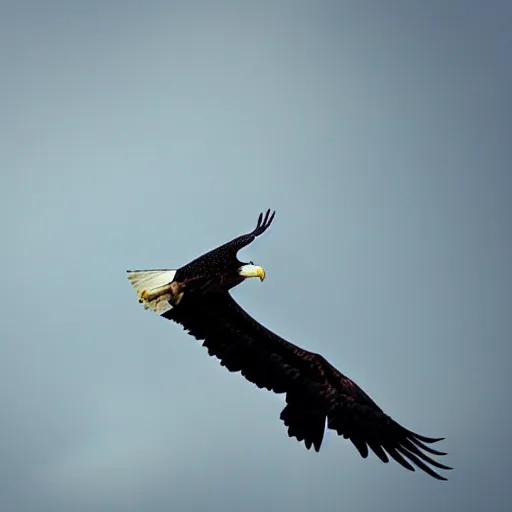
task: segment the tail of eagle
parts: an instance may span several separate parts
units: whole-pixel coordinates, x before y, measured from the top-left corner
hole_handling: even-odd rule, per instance
[[[171,286],[177,270],[165,269],[159,270],[131,270],[127,271],[129,280],[136,291],[139,299],[139,302],[143,304],[145,309],[149,309],[158,313],[162,314],[172,309],[171,298]]]

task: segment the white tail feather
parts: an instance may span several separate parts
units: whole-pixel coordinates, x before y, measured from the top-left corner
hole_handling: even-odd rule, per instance
[[[139,299],[139,302],[143,304],[145,309],[150,309],[160,314],[164,313],[173,308],[170,302],[171,296],[171,291],[170,287],[177,270],[164,269],[159,270],[134,270],[128,271],[128,278],[136,291]]]

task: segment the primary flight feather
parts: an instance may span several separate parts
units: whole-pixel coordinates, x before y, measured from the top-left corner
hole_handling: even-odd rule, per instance
[[[230,372],[241,372],[245,378],[259,387],[278,393],[286,393],[286,405],[281,413],[280,418],[288,428],[288,435],[304,442],[307,449],[320,450],[326,426],[352,442],[364,459],[372,450],[382,462],[388,463],[390,457],[407,469],[414,471],[414,465],[436,479],[447,480],[433,468],[445,470],[452,469],[432,459],[431,455],[441,456],[446,454],[427,446],[443,439],[425,437],[403,427],[384,412],[357,384],[337,370],[321,355],[304,350],[280,337],[252,318],[230,295],[228,291],[252,276],[264,281],[265,273],[262,267],[239,261],[237,252],[268,229],[276,215],[268,210],[264,215],[260,213],[255,230],[240,236],[203,255],[178,269],[142,270],[128,270],[128,277],[144,307],[158,313],[163,317],[179,324],[206,347],[210,355],[217,357]]]

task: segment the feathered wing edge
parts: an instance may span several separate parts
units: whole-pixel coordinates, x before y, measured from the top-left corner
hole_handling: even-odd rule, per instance
[[[273,221],[276,212],[275,211],[270,215],[271,209],[267,209],[264,217],[262,212],[259,215],[257,225],[251,234],[256,237],[260,235],[266,231]]]
[[[411,462],[426,473],[439,480],[448,480],[431,469],[428,465],[445,470],[453,469],[436,461],[424,453],[441,456],[446,454],[426,446],[444,439],[426,437],[406,429],[384,413],[354,382],[347,378],[320,356],[303,350],[279,337],[260,324],[244,311],[229,294],[216,294],[212,296],[189,297],[173,310],[163,313],[163,317],[179,323],[195,338],[202,341],[211,356],[215,356],[231,372],[241,372],[246,379],[259,387],[279,393],[286,393],[287,406],[282,410],[281,417],[288,429],[289,436],[305,442],[306,447],[319,451],[325,431],[325,425],[353,443],[362,457],[367,458],[371,449],[383,463],[388,463],[390,457],[410,471],[416,471]]]
[[[269,228],[273,221],[275,216],[275,211],[271,212],[270,208],[264,214],[260,212],[256,227],[251,232],[238,236],[220,247],[221,250],[225,247],[233,251],[235,257],[237,252],[254,241],[256,237],[261,235]]]
[[[451,470],[452,468],[438,462],[424,453],[440,456],[447,454],[427,446],[442,440],[445,438],[434,438],[423,436],[405,428],[384,413],[372,410],[368,411],[365,406],[338,401],[328,414],[328,427],[352,442],[362,457],[367,459],[370,449],[383,463],[389,463],[389,456],[405,468],[411,471],[415,471],[412,463],[431,476],[439,480],[448,480],[427,465],[444,470]],[[348,411],[353,408],[353,415]]]
[[[259,236],[267,230],[273,221],[275,216],[275,211],[270,215],[271,210],[269,208],[265,214],[261,213],[259,215],[256,227],[250,232],[236,237],[202,254],[188,263],[178,271],[182,272],[186,269],[190,273],[198,265],[203,265],[211,258],[218,260],[223,260],[230,263],[241,263],[237,258],[237,254],[241,249],[250,244]]]

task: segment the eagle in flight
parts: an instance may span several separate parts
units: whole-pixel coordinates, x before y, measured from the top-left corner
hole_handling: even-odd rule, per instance
[[[240,372],[249,381],[261,388],[286,395],[286,405],[279,416],[288,429],[288,435],[304,442],[308,451],[312,446],[318,453],[322,443],[326,426],[352,442],[362,457],[366,458],[371,451],[384,463],[389,462],[389,456],[408,470],[415,471],[414,465],[438,480],[447,480],[431,468],[451,470],[431,457],[446,455],[428,445],[444,439],[426,437],[405,428],[389,416],[353,381],[339,371],[320,355],[303,349],[285,340],[255,320],[234,300],[229,291],[248,278],[265,279],[265,270],[260,266],[242,262],[237,258],[238,251],[252,242],[269,228],[276,214],[269,211],[260,215],[255,229],[250,233],[239,236],[177,269],[143,270],[128,270],[128,277],[145,309],[151,310],[163,317],[179,324],[206,347],[210,356],[214,356],[231,372]]]

